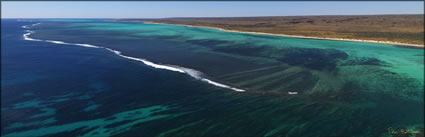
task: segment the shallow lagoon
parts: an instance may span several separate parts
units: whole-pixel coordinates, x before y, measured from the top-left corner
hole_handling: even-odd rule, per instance
[[[35,56],[44,67],[33,67],[33,61],[27,64],[15,64],[10,62],[3,71],[17,71],[2,77],[2,119],[2,127],[13,127],[4,129],[3,134],[18,135],[36,134],[55,135],[92,135],[96,132],[102,135],[207,135],[211,136],[218,135],[242,136],[251,135],[285,135],[296,136],[341,135],[368,136],[388,135],[387,128],[423,128],[423,117],[424,53],[423,49],[402,48],[391,45],[355,42],[305,39],[226,32],[208,28],[203,28],[153,24],[96,21],[89,22],[69,21],[49,21],[43,20],[41,25],[31,28],[35,33],[32,38],[64,41],[71,43],[86,43],[109,48],[120,51],[125,55],[147,59],[155,63],[176,65],[201,71],[210,78],[223,83],[248,90],[242,93],[215,87],[182,74],[163,70],[153,69],[140,63],[118,57],[104,50],[39,42],[24,41],[20,38],[24,32],[18,24],[10,29],[16,35],[11,35],[4,45],[16,45],[22,43],[20,49],[27,49],[29,55]],[[106,122],[107,118],[129,113],[140,109],[143,115]],[[1,60],[12,60],[25,51],[17,50]],[[27,100],[26,107],[12,107]],[[17,96],[21,93],[23,97],[3,99],[4,96]],[[29,112],[16,117],[11,115],[23,112]],[[149,108],[159,106],[166,108],[157,110]],[[21,78],[27,76],[26,80],[16,80],[21,73]],[[288,95],[288,92],[299,92],[299,95]],[[142,116],[151,117],[149,121],[142,120]],[[28,100],[30,96],[36,96],[36,100]],[[124,132],[114,132],[121,128],[125,128]],[[90,120],[97,121],[97,124],[90,124]],[[57,99],[52,96],[63,96],[70,95]],[[24,26],[32,23],[19,22]],[[81,102],[68,102],[71,100],[81,100]],[[47,86],[53,81],[58,84]],[[37,57],[34,53],[45,54]],[[46,75],[36,75],[45,71]],[[66,113],[74,109],[75,113]],[[28,70],[29,65],[34,69]],[[11,42],[12,37],[17,40]],[[7,51],[14,51],[13,47]],[[17,68],[8,68],[13,65]],[[40,124],[46,127],[39,128]]]

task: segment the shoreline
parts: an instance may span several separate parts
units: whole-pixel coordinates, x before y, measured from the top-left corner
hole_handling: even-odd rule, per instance
[[[146,21],[132,21],[135,22],[142,22],[148,24],[154,24],[173,25],[177,25],[189,27],[201,27],[215,29],[222,31],[233,32],[241,33],[254,34],[269,35],[276,36],[280,36],[298,38],[314,39],[321,40],[335,40],[342,41],[361,42],[374,43],[387,44],[391,44],[396,46],[400,46],[408,48],[415,48],[424,49],[425,47],[424,45],[414,44],[403,43],[388,41],[369,40],[355,39],[335,38],[326,38],[316,37],[306,36],[296,35],[278,34],[270,33],[260,32],[242,31],[225,29],[216,27],[206,26],[199,26],[180,24],[174,24],[162,23]]]

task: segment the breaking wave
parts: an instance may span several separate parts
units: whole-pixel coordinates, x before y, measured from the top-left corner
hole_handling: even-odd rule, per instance
[[[49,42],[52,43],[66,45],[73,45],[86,47],[93,48],[99,48],[107,50],[121,57],[136,61],[142,62],[146,65],[153,67],[153,68],[162,69],[173,71],[181,73],[184,73],[196,79],[207,83],[218,87],[230,89],[239,92],[244,92],[245,90],[237,88],[236,88],[223,84],[213,81],[204,77],[205,76],[203,73],[193,69],[178,66],[172,65],[156,64],[152,62],[145,59],[133,57],[128,56],[124,55],[119,51],[108,48],[89,44],[73,43],[69,43],[61,41],[51,40],[45,40],[35,39],[28,37],[32,34],[35,33],[34,31],[26,30],[27,33],[23,34],[24,40],[35,41]],[[22,28],[27,29],[34,26],[38,25],[41,23],[37,23],[30,25],[22,26]]]

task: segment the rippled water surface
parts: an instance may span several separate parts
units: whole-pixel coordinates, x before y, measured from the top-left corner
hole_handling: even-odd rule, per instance
[[[119,22],[113,22],[101,20],[26,20],[20,21],[2,19],[2,107],[2,136],[130,136],[134,135],[157,136],[328,136],[390,136],[389,128],[424,132],[424,50],[393,45],[369,43],[340,41],[306,39],[228,32],[207,28],[152,24]]]

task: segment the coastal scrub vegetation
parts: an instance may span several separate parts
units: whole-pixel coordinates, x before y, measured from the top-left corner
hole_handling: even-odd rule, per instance
[[[414,15],[364,15],[342,16],[281,16],[259,17],[238,17],[192,18],[174,18],[152,19],[123,19],[121,20],[143,21],[147,21],[159,23],[188,25],[212,27],[220,28],[230,30],[256,32],[260,32],[278,34],[295,35],[311,37],[332,38],[357,39],[366,40],[385,41],[411,44],[424,45],[424,14],[416,14]]]

